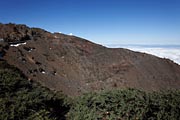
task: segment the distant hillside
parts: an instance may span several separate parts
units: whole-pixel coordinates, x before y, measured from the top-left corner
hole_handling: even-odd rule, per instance
[[[1,58],[7,61],[11,65],[13,65],[21,70],[29,80],[36,81],[49,88],[58,91],[62,91],[66,94],[72,96],[80,95],[87,92],[92,91],[97,91],[105,89],[110,90],[110,89],[125,88],[136,88],[148,91],[174,89],[180,89],[180,66],[167,59],[162,59],[155,56],[120,48],[113,49],[109,48],[96,44],[84,39],[74,36],[70,36],[58,33],[51,33],[41,29],[37,28],[30,28],[25,25],[7,24],[0,24],[0,51]]]

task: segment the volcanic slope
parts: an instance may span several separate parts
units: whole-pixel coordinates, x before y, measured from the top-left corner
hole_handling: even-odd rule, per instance
[[[128,87],[141,89],[147,91],[174,89],[180,89],[180,66],[171,61],[166,59],[162,59],[155,56],[143,53],[135,52],[131,51],[127,49],[118,48],[118,49],[109,48],[96,44],[84,39],[75,36],[71,36],[63,34],[57,33],[51,33],[39,28],[30,28],[25,25],[7,24],[0,24],[0,58],[6,60],[10,64],[18,68],[31,80],[40,82],[43,85],[49,88],[57,91],[61,91],[66,94],[70,96],[74,96],[91,91],[97,91],[107,89],[126,88]]]

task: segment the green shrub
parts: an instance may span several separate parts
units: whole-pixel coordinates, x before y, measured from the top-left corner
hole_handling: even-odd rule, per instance
[[[68,115],[68,119],[73,120],[127,120],[152,120],[156,119],[161,120],[179,120],[180,118],[180,106],[179,108],[180,100],[180,91],[171,91],[155,93],[146,93],[138,90],[132,89],[126,89],[124,90],[120,90],[106,91],[98,93],[89,93],[82,96],[78,97],[75,103],[71,109]]]
[[[1,61],[0,64],[0,116],[0,120],[54,120],[56,119],[61,120],[65,119],[65,114],[68,112],[69,108],[69,104],[66,103],[66,97],[63,95],[59,93],[55,93],[46,88],[45,88],[41,86],[37,83],[30,83],[18,70],[11,66],[10,66],[4,62]]]

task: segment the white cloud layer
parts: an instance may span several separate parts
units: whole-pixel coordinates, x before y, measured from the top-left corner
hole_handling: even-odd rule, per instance
[[[113,45],[109,46],[107,45],[108,47],[115,48],[119,47],[124,48],[125,48],[135,51],[142,52],[150,54],[157,56],[161,58],[167,58],[171,60],[172,60],[180,65],[180,45],[179,47],[175,46],[176,47],[170,46],[172,47],[164,46],[155,46],[157,47],[151,46],[153,47],[149,46],[116,46],[118,45],[114,46]]]

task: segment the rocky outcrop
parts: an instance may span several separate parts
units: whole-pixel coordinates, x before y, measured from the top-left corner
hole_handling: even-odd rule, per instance
[[[43,85],[51,89],[59,91],[63,91],[65,94],[73,96],[82,94],[83,93],[91,91],[97,91],[105,89],[113,89],[130,87],[135,88],[142,89],[148,91],[170,89],[180,89],[180,66],[167,59],[162,59],[155,56],[137,52],[135,52],[125,49],[120,48],[118,49],[112,49],[96,44],[84,39],[75,36],[71,36],[58,33],[53,34],[41,29],[35,28],[30,28],[24,25],[0,24],[0,38],[4,39],[4,42],[9,45],[3,58],[5,60],[10,64],[15,66],[21,70],[30,80],[38,81]]]
[[[15,44],[27,41],[28,40],[36,39],[38,37],[43,37],[44,35],[44,34],[48,33],[47,31],[37,28],[29,28],[28,26],[24,25],[18,25],[10,23],[8,24],[0,24],[0,41],[4,41],[9,43],[11,44]]]

